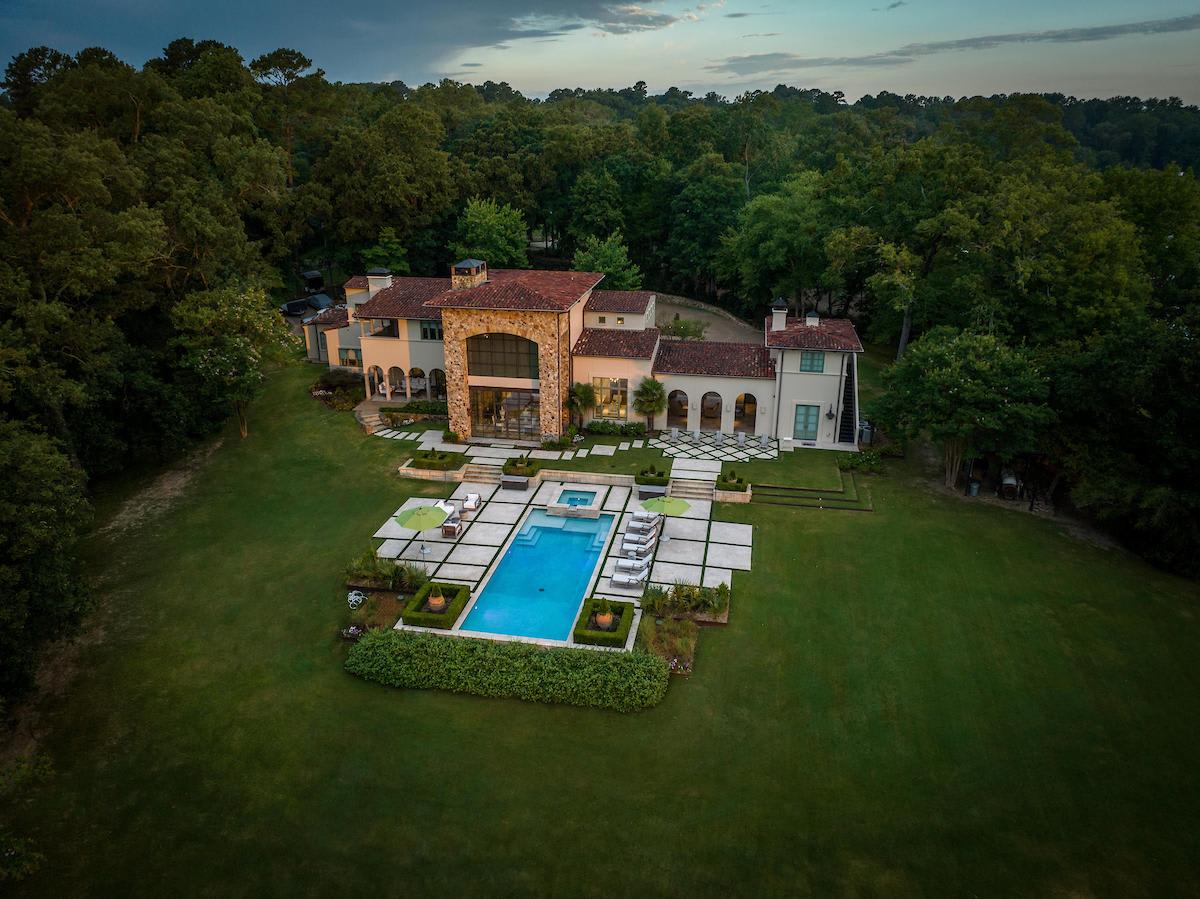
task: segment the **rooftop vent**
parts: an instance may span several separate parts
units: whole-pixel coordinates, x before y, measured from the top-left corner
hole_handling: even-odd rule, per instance
[[[487,263],[481,260],[469,258],[455,263],[451,266],[451,289],[457,291],[475,287],[487,281]]]

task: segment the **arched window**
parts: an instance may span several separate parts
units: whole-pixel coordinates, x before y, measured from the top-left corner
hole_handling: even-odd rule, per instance
[[[741,394],[736,398],[733,427],[735,432],[742,431],[749,435],[753,435],[756,431],[757,401],[753,394]]]
[[[388,385],[393,396],[405,393],[405,384],[406,378],[403,368],[393,366],[388,370],[387,377]]]
[[[493,333],[473,336],[467,339],[468,375],[530,379],[538,379],[538,347],[535,342],[512,334]]]
[[[709,391],[703,395],[701,402],[701,410],[700,429],[710,431],[719,431],[721,427],[722,411],[722,398],[718,393]]]
[[[446,375],[444,371],[440,369],[434,369],[429,372],[429,385],[430,393],[433,399],[443,401],[447,399]]]
[[[409,371],[410,391],[411,396],[428,398],[428,383],[424,370],[418,367],[414,367]]]
[[[667,409],[667,427],[688,428],[688,397],[685,391],[679,390],[672,390],[668,396]]]

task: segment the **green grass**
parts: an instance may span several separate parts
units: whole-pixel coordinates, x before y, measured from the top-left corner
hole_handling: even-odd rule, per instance
[[[88,642],[69,690],[49,700],[38,724],[59,774],[24,805],[17,823],[48,857],[42,872],[7,892],[19,896],[127,895],[262,896],[403,894],[957,896],[1182,896],[1200,893],[1195,837],[1197,721],[1200,717],[1200,590],[1127,556],[1061,535],[1055,524],[929,490],[903,467],[870,482],[877,513],[854,515],[750,505],[719,506],[718,516],[756,525],[755,571],[735,576],[730,625],[701,632],[693,676],[675,679],[663,704],[636,716],[378,687],[343,673],[341,568],[408,494],[444,495],[450,487],[398,479],[388,441],[363,438],[348,415],[329,412],[302,395],[310,377],[295,369],[272,379],[243,442],[233,432],[167,518],[93,546],[93,565],[107,592],[102,639]],[[438,768],[436,776],[413,776],[419,758]]]
[[[746,462],[723,463],[721,473],[726,476],[732,470],[737,476],[753,484],[768,484],[829,490],[843,490],[843,482],[837,467],[837,451],[810,449],[796,449],[791,452],[781,452],[776,460],[754,460]]]

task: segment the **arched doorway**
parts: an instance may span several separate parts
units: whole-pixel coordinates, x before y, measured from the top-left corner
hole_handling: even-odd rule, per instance
[[[373,398],[377,396],[384,396],[383,390],[384,386],[384,377],[382,369],[378,366],[370,366],[366,372],[368,384],[368,397]]]
[[[440,369],[434,369],[429,372],[429,388],[432,399],[441,401],[445,401],[447,398],[446,376],[444,371]]]
[[[722,415],[722,398],[718,393],[710,391],[704,394],[701,401],[701,408],[700,429],[708,431],[720,431]]]
[[[734,421],[733,426],[735,432],[740,431],[744,432],[748,435],[753,435],[756,431],[757,403],[756,397],[752,394],[740,394],[735,401]]]
[[[413,367],[409,373],[409,383],[411,396],[421,398],[428,398],[428,382],[424,370],[418,367]]]
[[[387,381],[393,398],[399,395],[405,395],[405,374],[403,369],[399,367],[394,366],[388,369],[387,377]]]
[[[669,393],[667,401],[667,426],[686,429],[688,425],[688,397],[685,391],[679,390],[674,390]]]

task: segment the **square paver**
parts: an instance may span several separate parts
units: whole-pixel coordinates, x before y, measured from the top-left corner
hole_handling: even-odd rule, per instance
[[[418,561],[435,563],[443,561],[454,546],[453,544],[431,542],[418,539],[410,542],[408,546],[403,552],[400,557],[402,561]],[[421,552],[422,546],[425,548],[425,552]]]
[[[712,502],[708,500],[686,500],[689,504],[689,508],[678,517],[706,520],[710,518]]]
[[[575,455],[575,451],[564,451],[561,455],[561,459],[564,461],[568,461],[574,459]]]
[[[468,565],[476,565],[485,567],[491,562],[497,548],[490,546],[459,543],[445,559],[449,563]]]
[[[544,481],[539,487],[533,497],[532,502],[537,505],[547,505],[556,497],[563,486],[561,482],[551,481]]]
[[[399,557],[409,542],[407,539],[387,539],[383,543],[376,551],[376,555],[380,558],[389,559],[395,559]]]
[[[539,449],[537,450],[531,450],[528,454],[530,458],[544,460],[560,460],[562,453],[558,451],[543,450]]]
[[[702,567],[697,565],[663,562],[656,561],[653,566],[650,580],[656,583],[670,585],[680,581],[693,584],[699,584],[702,576]]]
[[[626,502],[631,492],[630,488],[622,486],[612,486],[601,508],[605,511],[619,511],[625,508]]]
[[[438,569],[435,575],[436,579],[440,580],[444,579],[449,580],[469,582],[473,585],[478,582],[485,572],[484,566],[444,563]]]
[[[582,448],[577,450],[574,457],[581,458],[586,458],[589,454],[589,450],[586,448]]]
[[[708,549],[707,562],[716,567],[720,567],[744,570],[751,570],[751,547],[719,543],[710,543]]]
[[[512,530],[512,526],[507,524],[492,523],[476,521],[468,527],[462,539],[463,543],[482,545],[496,547],[500,546],[508,537]]]
[[[709,539],[713,542],[750,546],[752,542],[753,529],[751,525],[725,522],[719,522],[713,521]]]
[[[412,538],[416,533],[414,530],[400,526],[394,519],[390,519],[374,533],[373,537],[377,539],[392,540],[406,540]]]
[[[481,511],[476,514],[476,520],[482,522],[513,524],[519,519],[524,512],[525,506],[522,504],[489,502],[485,504]]]
[[[461,502],[470,493],[474,493],[479,495],[483,501],[489,500],[498,488],[498,485],[492,484],[473,482],[462,482],[454,491],[451,495],[451,499]]]
[[[703,541],[707,538],[708,522],[704,520],[688,519],[668,517],[663,528],[664,535],[671,538],[698,541]]]
[[[598,579],[594,593],[619,597],[625,599],[640,599],[644,593],[646,584],[644,583],[633,586],[625,586],[612,583],[611,576],[606,576]]]
[[[685,563],[695,565],[700,565],[704,562],[705,546],[704,541],[696,541],[677,539],[672,539],[664,542],[660,541],[657,549],[656,561],[663,562]]]
[[[601,456],[611,456],[615,455],[616,448],[610,445],[601,444],[591,448],[592,455]]]
[[[635,449],[640,449],[645,445],[645,441],[639,439],[631,442],[631,447]]]
[[[617,449],[623,451],[629,450],[631,447],[631,443],[627,441],[619,442]]]
[[[732,585],[732,572],[730,569],[706,566],[703,571],[702,586],[707,587],[716,587],[723,583],[731,587]]]

